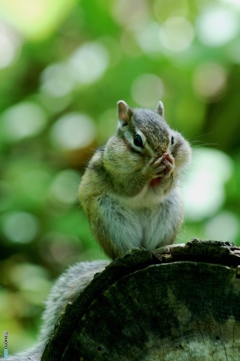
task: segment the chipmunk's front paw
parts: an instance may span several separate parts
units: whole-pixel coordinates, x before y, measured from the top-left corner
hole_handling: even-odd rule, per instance
[[[173,157],[168,153],[166,153],[162,156],[163,160],[162,161],[166,168],[165,169],[165,175],[170,175],[173,171],[175,166],[175,162]]]
[[[159,158],[158,156],[153,157],[150,162],[149,165],[149,166],[152,170],[153,174],[153,178],[160,177],[169,176],[172,172],[175,166],[174,158],[168,153],[164,153],[162,157]]]
[[[151,171],[153,174],[153,176],[157,176],[161,174],[161,173],[165,171],[166,167],[166,166],[163,161],[164,160],[163,157],[154,156],[150,161],[149,163],[149,167]]]

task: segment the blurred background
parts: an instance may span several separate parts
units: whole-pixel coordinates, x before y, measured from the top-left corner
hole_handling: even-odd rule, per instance
[[[186,221],[177,242],[187,242],[193,237],[230,241],[240,245],[240,67],[240,0],[166,0],[90,0],[0,0],[0,261],[0,336],[6,329],[9,333],[9,354],[25,349],[35,342],[46,297],[54,280],[69,265],[81,260],[92,260],[105,257],[91,235],[86,218],[78,204],[77,189],[86,164],[96,148],[104,143],[116,128],[116,102],[122,98],[132,106],[155,108],[159,99],[164,101],[166,118],[172,128],[179,130],[190,141],[194,150],[192,163],[183,179]],[[0,338],[0,354],[4,350]]]

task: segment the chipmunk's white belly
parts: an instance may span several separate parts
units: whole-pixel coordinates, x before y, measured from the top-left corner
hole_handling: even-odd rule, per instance
[[[137,207],[134,201],[132,204],[129,200],[125,202],[121,199],[122,213],[124,220],[125,221],[119,222],[119,229],[118,233],[120,237],[127,236],[130,247],[143,247],[147,249],[153,249],[170,243],[174,234],[175,227],[179,220],[179,213],[181,208],[180,204],[180,199],[178,191],[176,189],[161,202],[154,202],[153,204],[146,202],[145,207],[142,201],[141,206]]]
[[[153,249],[157,247],[162,246],[168,243],[172,237],[173,229],[173,225],[171,219],[167,218],[167,214],[165,214],[164,209],[159,205],[156,209],[146,210],[139,219],[141,226],[142,233],[142,237],[140,246],[141,246],[147,249]]]

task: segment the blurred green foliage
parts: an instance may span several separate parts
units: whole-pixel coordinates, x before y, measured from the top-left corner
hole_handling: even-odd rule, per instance
[[[116,102],[122,98],[132,106],[154,108],[160,98],[165,103],[167,121],[187,137],[194,148],[192,165],[183,180],[186,215],[186,221],[178,240],[182,243],[194,237],[232,241],[240,245],[239,215],[240,211],[240,100],[240,6],[238,0],[206,1],[116,0],[112,1],[42,0],[0,0],[0,239],[0,334],[5,330],[9,331],[9,352],[13,353],[34,343],[40,323],[40,316],[52,282],[68,265],[80,260],[89,260],[105,257],[91,235],[87,221],[78,204],[77,197],[77,188],[86,163],[96,147],[104,143],[116,127]]]

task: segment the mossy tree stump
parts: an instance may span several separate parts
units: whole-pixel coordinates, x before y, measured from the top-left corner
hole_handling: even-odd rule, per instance
[[[210,360],[223,361],[240,361],[240,249],[233,244],[214,241],[205,241],[193,240],[186,244],[168,246],[151,252],[143,250],[134,251],[124,257],[115,260],[101,273],[96,275],[94,279],[72,304],[69,304],[64,315],[56,326],[53,336],[49,341],[42,356],[42,361],[154,361],[205,361]]]

